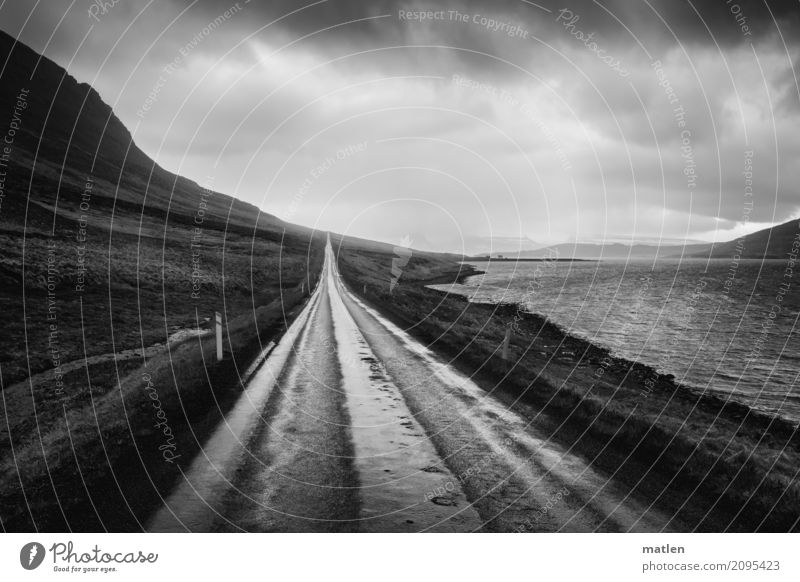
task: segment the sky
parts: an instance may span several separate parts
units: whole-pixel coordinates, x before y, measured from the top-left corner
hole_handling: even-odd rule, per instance
[[[65,68],[80,81],[91,83],[131,131],[137,144],[165,168],[247,201],[290,222],[415,248],[469,253],[525,249],[564,241],[672,243],[683,240],[725,240],[800,216],[800,5],[797,1],[564,0],[310,1],[277,1],[77,0],[70,2],[1,2],[0,27]]]

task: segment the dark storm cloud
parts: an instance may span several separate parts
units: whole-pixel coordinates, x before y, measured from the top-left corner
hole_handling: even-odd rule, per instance
[[[281,0],[264,2],[239,0],[175,0],[149,3],[142,16],[138,13],[145,7],[145,1],[120,1],[96,20],[89,17],[88,9],[94,4],[86,0],[70,7],[49,5],[35,9],[23,2],[5,2],[1,10],[0,27],[36,49],[61,62],[71,58],[90,26],[95,25],[83,48],[93,51],[95,65],[105,58],[103,52],[125,32],[125,27],[133,21],[147,22],[153,33],[142,36],[142,41],[152,38],[176,16],[183,14],[162,39],[161,47],[173,37],[187,36],[236,5],[240,5],[247,16],[226,24],[227,33],[242,39],[255,32],[254,37],[283,44],[308,36],[295,46],[336,58],[354,52],[391,46],[437,44],[456,48],[437,57],[480,70],[496,79],[513,72],[498,63],[498,57],[524,67],[530,58],[552,59],[554,53],[535,42],[521,42],[471,22],[461,23],[450,20],[419,23],[399,18],[399,10],[457,10],[470,16],[479,15],[520,26],[532,36],[562,51],[573,49],[578,42],[569,32],[593,33],[603,47],[616,53],[642,53],[639,43],[648,51],[647,58],[657,58],[679,42],[688,46],[727,46],[765,40],[779,41],[779,33],[790,48],[800,40],[800,3],[787,1],[721,0],[689,2],[685,0],[606,0],[597,3],[591,0],[337,0]],[[404,54],[382,53],[371,66],[385,69],[405,60],[418,68],[429,55],[422,57],[407,48]],[[556,23],[560,11],[566,9],[575,26],[568,30],[566,17]]]
[[[797,44],[800,7],[797,2],[774,0],[767,2],[763,0],[715,0],[711,1],[695,0],[696,2],[662,0],[650,3],[656,11],[669,25],[677,38],[683,42],[693,42],[726,44],[771,37],[780,33],[789,44]],[[612,4],[616,4],[623,13],[628,3],[618,0]]]
[[[797,44],[800,25],[800,9],[797,2],[774,0],[720,0],[691,2],[687,0],[607,0],[600,2],[589,0],[539,0],[535,2],[524,0],[370,0],[336,0],[299,2],[292,0],[280,0],[248,5],[262,16],[260,25],[284,17],[279,26],[300,36],[336,26],[332,33],[345,43],[375,42],[379,43],[395,39],[405,24],[397,18],[399,10],[452,10],[518,19],[533,27],[542,22],[549,24],[560,11],[565,9],[578,18],[577,22],[613,42],[629,43],[633,41],[626,28],[645,45],[666,42],[730,44],[782,34],[787,43]],[[201,0],[192,8],[216,15],[231,3],[226,0]],[[468,26],[461,29],[467,39],[470,35]],[[553,31],[552,27],[542,28],[541,32]],[[362,21],[341,26],[350,21]]]
[[[310,0],[306,1],[280,0],[247,3],[248,19],[236,24],[244,32],[272,43],[287,44],[302,38],[296,46],[332,58],[344,57],[339,66],[352,71],[367,67],[380,72],[400,72],[404,67],[420,72],[432,67],[469,70],[496,84],[519,74],[518,66],[529,71],[534,61],[538,71],[574,66],[567,56],[582,48],[581,35],[592,35],[604,51],[623,61],[662,59],[671,50],[681,45],[688,53],[705,48],[723,53],[732,47],[770,43],[782,51],[784,41],[792,52],[800,39],[800,5],[795,2],[748,0],[691,1],[685,0],[539,0],[370,0]],[[230,0],[201,0],[191,5],[190,17],[201,21],[211,19],[230,7]],[[472,18],[485,19],[520,27],[527,35],[524,40],[483,26]],[[444,11],[444,19],[418,22],[401,17],[401,11]],[[428,52],[410,48],[387,52],[386,47],[414,45],[452,47]],[[376,50],[374,57],[350,58],[355,52]],[[449,10],[469,16],[467,22],[454,19]],[[187,2],[175,2],[175,9],[185,9]],[[790,107],[794,98],[790,95],[785,100]],[[784,86],[794,81],[786,78]]]

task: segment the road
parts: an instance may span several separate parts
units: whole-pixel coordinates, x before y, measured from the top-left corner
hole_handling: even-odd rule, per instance
[[[626,496],[615,483],[540,434],[524,417],[504,405],[349,292],[340,279],[333,252],[328,242],[322,277],[305,307],[258,371],[253,374],[243,394],[147,527],[151,531],[366,531],[370,532],[553,531],[666,531],[670,519]]]

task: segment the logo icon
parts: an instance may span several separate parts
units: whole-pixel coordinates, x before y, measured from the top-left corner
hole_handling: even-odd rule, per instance
[[[23,568],[27,570],[33,570],[40,566],[45,557],[45,549],[42,544],[35,542],[30,542],[23,546],[20,552],[20,562]]]

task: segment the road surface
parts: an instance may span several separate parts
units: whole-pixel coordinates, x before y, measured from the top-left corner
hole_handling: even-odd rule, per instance
[[[369,532],[554,531],[666,531],[670,519],[624,495],[616,485],[556,444],[541,437],[525,418],[510,410],[349,292],[340,280],[333,251],[328,243],[322,277],[304,309],[247,385],[243,394],[149,524],[149,531],[365,531]]]

